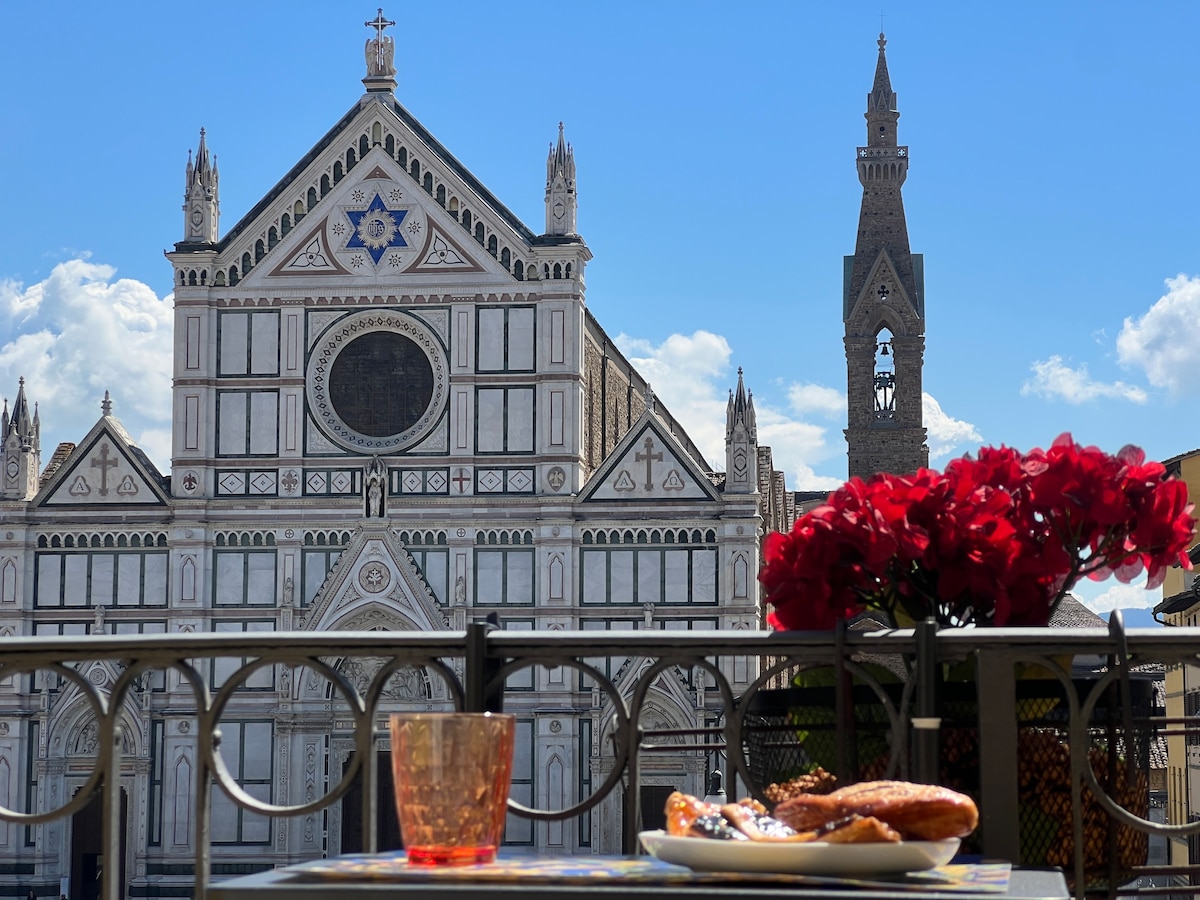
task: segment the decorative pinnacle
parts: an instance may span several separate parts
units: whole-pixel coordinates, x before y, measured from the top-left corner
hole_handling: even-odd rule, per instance
[[[109,390],[105,390],[104,398],[101,404],[102,411],[102,415],[106,417],[111,416],[112,410],[112,403]]]
[[[881,30],[878,41],[877,41],[880,51],[883,51],[887,43],[885,35]]]

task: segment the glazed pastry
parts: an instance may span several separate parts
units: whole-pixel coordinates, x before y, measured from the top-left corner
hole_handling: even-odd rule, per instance
[[[975,803],[970,797],[940,786],[896,781],[875,781],[846,786],[826,795],[798,795],[782,802],[774,809],[774,816],[798,831],[806,831],[818,828],[829,821],[854,814],[876,818],[897,832],[906,840],[938,840],[969,835],[978,825],[978,813]]]

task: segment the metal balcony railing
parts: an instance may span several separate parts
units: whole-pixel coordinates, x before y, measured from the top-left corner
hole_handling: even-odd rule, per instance
[[[817,734],[827,737],[828,763],[842,780],[880,776],[942,781],[954,755],[982,809],[978,851],[991,858],[1023,860],[1021,785],[1029,776],[1022,746],[1032,741],[1055,750],[1069,766],[1068,812],[1057,841],[1072,848],[1064,867],[1078,896],[1102,882],[1110,895],[1138,892],[1136,885],[1157,875],[1177,878],[1179,894],[1200,868],[1119,864],[1118,841],[1147,834],[1178,843],[1200,834],[1200,822],[1169,824],[1149,821],[1147,795],[1145,743],[1200,734],[1197,719],[1138,708],[1132,686],[1155,666],[1176,672],[1199,664],[1200,629],[963,629],[878,632],[515,632],[478,622],[463,632],[358,632],[6,638],[0,651],[0,717],[11,714],[32,695],[74,690],[85,696],[98,724],[94,766],[83,788],[53,807],[0,810],[0,820],[32,827],[77,814],[99,791],[102,801],[102,897],[124,897],[119,779],[123,745],[121,710],[129,702],[169,704],[169,714],[190,716],[197,764],[191,808],[196,835],[194,892],[203,899],[212,881],[212,788],[216,784],[238,808],[269,816],[300,816],[322,810],[360,789],[363,849],[374,852],[378,809],[377,751],[385,745],[390,679],[408,667],[420,667],[436,679],[444,706],[467,710],[501,709],[510,693],[506,686],[527,669],[566,667],[581,679],[574,693],[581,705],[609,710],[612,728],[605,751],[612,764],[600,772],[590,794],[564,810],[512,805],[513,814],[537,821],[563,821],[585,814],[615,791],[622,797],[625,852],[636,852],[644,762],[652,753],[722,751],[725,784],[764,798],[768,780],[787,777],[762,761],[759,744],[798,754],[798,771],[817,762]],[[354,753],[340,780],[331,773],[327,793],[290,806],[266,802],[240,784],[221,753],[221,722],[266,672],[325,679],[353,728]],[[712,719],[704,729],[659,730],[641,721],[657,678],[695,672]],[[1103,817],[1107,881],[1085,864],[1096,816]],[[798,685],[825,698],[815,719],[804,719],[802,695],[771,692],[775,685]],[[734,659],[756,660],[745,688],[735,692],[730,674]],[[1092,659],[1092,680],[1083,688],[1067,657]],[[637,661],[618,677],[594,662],[608,657]],[[353,660],[372,660],[367,677],[350,678],[345,667]],[[112,679],[92,678],[97,663],[116,673]],[[969,750],[953,746],[960,731]]]

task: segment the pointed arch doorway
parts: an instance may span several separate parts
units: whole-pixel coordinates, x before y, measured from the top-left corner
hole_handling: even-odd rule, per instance
[[[98,790],[83,809],[73,815],[71,821],[70,900],[100,900],[101,890],[103,844],[102,839],[103,816],[101,795]],[[118,874],[119,896],[114,900],[125,900],[126,892],[125,862],[126,856],[126,839],[128,822],[126,790],[123,786],[120,790],[119,819],[120,847],[119,859],[120,869]]]

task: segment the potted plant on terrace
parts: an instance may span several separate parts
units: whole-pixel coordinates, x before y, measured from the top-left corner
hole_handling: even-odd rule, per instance
[[[1192,567],[1187,553],[1196,529],[1186,485],[1131,445],[1112,455],[1078,444],[1064,433],[1048,448],[1022,452],[1003,446],[951,461],[942,472],[926,469],[904,476],[885,474],[852,479],[799,519],[789,533],[770,533],[763,544],[764,565],[759,575],[769,605],[768,623],[777,630],[824,630],[865,613],[895,628],[930,619],[942,627],[1043,626],[1079,579],[1132,581],[1145,573],[1148,589],[1160,586],[1170,566]],[[1070,798],[1068,752],[1053,730],[1022,727],[1019,759],[1036,745],[1063,764],[1063,789]],[[1043,845],[1067,846],[1057,825],[1022,811],[1046,836]],[[794,707],[784,716],[801,740],[810,735],[815,713],[800,716]],[[942,728],[943,779],[947,756],[961,755],[969,762],[973,752],[946,746],[954,734]],[[1044,846],[1023,860],[1027,865],[1047,862]],[[1102,868],[1108,841],[1102,841],[1097,862]],[[1050,762],[1039,759],[1034,769],[1050,772]],[[802,672],[796,684],[813,684]]]

